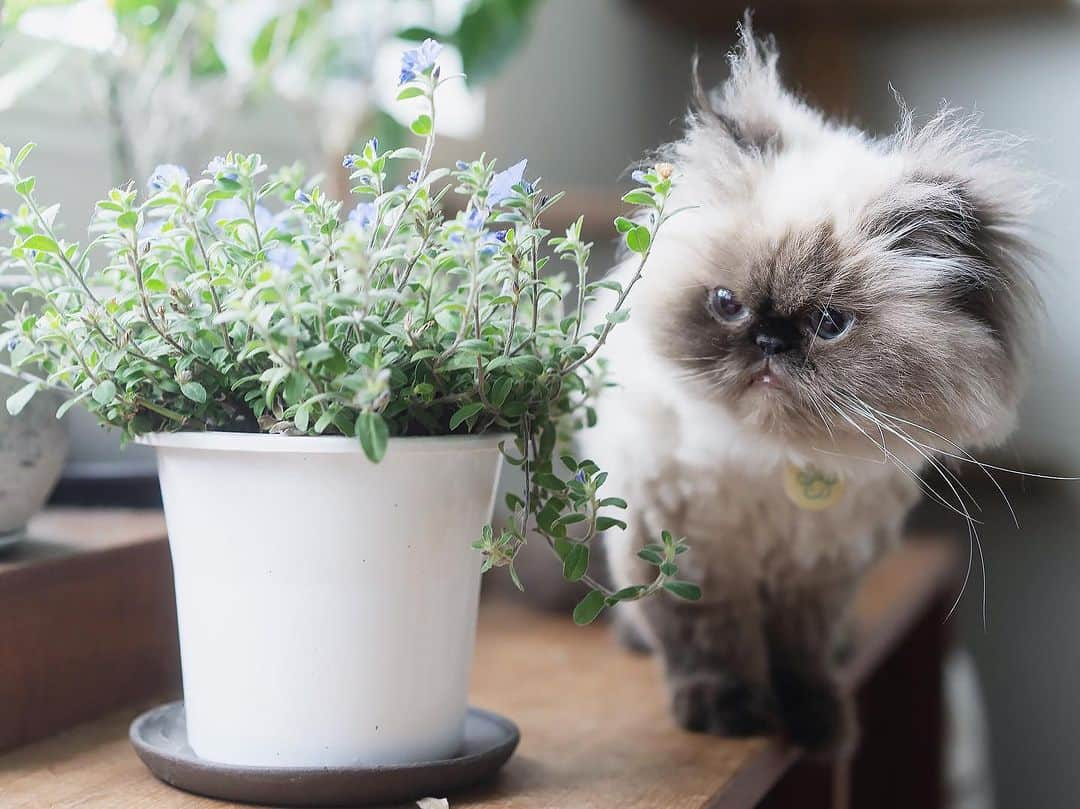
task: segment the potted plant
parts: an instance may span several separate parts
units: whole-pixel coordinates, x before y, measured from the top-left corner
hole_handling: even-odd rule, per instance
[[[461,744],[480,573],[494,566],[514,570],[514,556],[534,529],[555,549],[567,578],[592,587],[573,612],[577,623],[591,622],[606,606],[666,591],[694,599],[696,587],[677,580],[676,556],[686,546],[666,534],[642,553],[656,568],[655,579],[614,593],[589,576],[590,542],[599,532],[618,528],[623,500],[602,494],[605,472],[565,449],[565,439],[594,416],[588,404],[605,379],[589,362],[614,326],[627,318],[627,287],[586,277],[590,246],[581,240],[581,219],[554,239],[540,218],[558,200],[525,178],[525,160],[500,172],[485,158],[433,168],[438,88],[457,77],[440,75],[437,43],[430,40],[403,56],[399,97],[423,108],[411,123],[422,147],[381,151],[374,140],[344,159],[361,201],[347,214],[294,166],[269,175],[259,156],[229,153],[194,178],[178,166],[160,166],[143,195],[133,187],[115,189],[97,205],[87,245],[62,239],[23,168],[31,149],[0,149],[0,176],[22,200],[12,219],[13,244],[0,253],[5,271],[30,275],[24,292],[41,298],[41,313],[14,312],[1,339],[26,343],[17,365],[43,368],[8,403],[15,410],[36,390],[58,389],[130,438],[157,448],[175,574],[189,741],[199,757],[228,764],[273,767],[387,764],[447,757]],[[639,221],[616,220],[641,274],[672,186],[670,165],[643,173],[625,201],[642,206]],[[507,498],[513,518],[498,530],[488,524],[500,458],[523,468],[524,488]],[[584,321],[586,303],[603,293],[611,300],[605,318],[593,326]],[[414,164],[407,185],[389,188],[385,178],[393,160]],[[578,287],[546,269],[552,259],[569,262]],[[456,214],[443,202],[452,195],[462,202]]]

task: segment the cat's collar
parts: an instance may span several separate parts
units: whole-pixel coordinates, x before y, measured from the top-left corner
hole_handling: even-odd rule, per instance
[[[834,505],[841,497],[846,487],[845,477],[838,473],[825,471],[810,464],[797,464],[789,462],[785,465],[784,476],[784,491],[788,498],[799,508],[811,511],[822,511]]]

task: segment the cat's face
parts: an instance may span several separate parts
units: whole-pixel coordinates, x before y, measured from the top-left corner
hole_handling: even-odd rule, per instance
[[[682,175],[675,206],[692,205],[661,234],[647,269],[646,315],[659,352],[676,365],[681,382],[724,406],[747,426],[809,445],[833,442],[898,444],[905,440],[890,427],[922,443],[939,445],[941,436],[965,445],[994,443],[1012,428],[1018,395],[1024,321],[1035,297],[1023,268],[1020,221],[1027,209],[1023,193],[1010,188],[1013,169],[967,121],[942,116],[917,132],[907,122],[893,139],[875,141],[854,130],[830,125],[779,87],[770,53],[747,41],[733,63],[733,78],[692,123],[690,133],[669,155]]]

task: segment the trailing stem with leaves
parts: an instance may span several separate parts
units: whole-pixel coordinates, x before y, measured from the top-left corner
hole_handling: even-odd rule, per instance
[[[0,250],[0,273],[26,277],[18,298],[37,297],[36,307],[0,298],[8,313],[0,339],[10,355],[0,369],[27,382],[6,404],[15,413],[40,389],[57,389],[69,395],[59,414],[79,402],[129,439],[153,431],[206,430],[354,436],[371,462],[378,462],[396,436],[505,433],[504,456],[523,471],[524,489],[506,498],[512,517],[500,531],[488,526],[476,543],[487,568],[507,565],[513,578],[516,553],[534,531],[544,537],[561,561],[565,577],[592,587],[573,613],[579,623],[591,622],[606,606],[666,591],[680,598],[698,598],[697,586],[678,580],[677,557],[687,546],[667,533],[639,553],[657,572],[652,580],[613,593],[590,576],[590,544],[601,532],[626,528],[617,515],[628,504],[603,492],[606,473],[568,450],[574,431],[595,422],[591,399],[606,383],[597,354],[612,329],[628,318],[627,297],[645,268],[653,240],[667,218],[673,168],[663,164],[635,176],[641,185],[623,198],[641,209],[639,217],[615,221],[638,266],[629,283],[588,280],[589,245],[582,240],[580,218],[556,238],[541,224],[544,213],[560,199],[526,178],[525,160],[499,172],[486,157],[447,168],[432,167],[439,86],[462,77],[440,75],[437,43],[429,40],[403,56],[399,98],[420,108],[411,126],[422,145],[383,151],[374,139],[344,159],[359,199],[347,215],[294,165],[268,175],[260,156],[231,153],[215,159],[197,178],[177,166],[159,166],[143,195],[131,186],[113,190],[97,204],[87,243],[66,241],[56,225],[57,207],[38,203],[33,176],[23,170],[31,149],[0,148],[0,183],[10,184],[21,202],[13,212],[0,211],[14,239]],[[391,187],[386,179],[395,160],[412,166],[407,184]],[[598,298],[611,302],[599,323],[586,322],[586,305]],[[570,267],[576,284],[548,268],[553,261]]]

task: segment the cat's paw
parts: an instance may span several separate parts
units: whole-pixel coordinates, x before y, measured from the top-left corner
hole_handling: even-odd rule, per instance
[[[785,731],[790,741],[811,753],[836,758],[849,757],[854,754],[858,741],[858,728],[853,701],[842,694],[830,683],[790,680],[776,686]]]
[[[750,686],[737,680],[725,672],[696,672],[684,675],[672,675],[669,679],[672,713],[677,722],[687,730],[731,737],[746,737],[775,733],[779,728],[775,703],[768,689]]]

